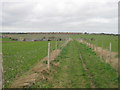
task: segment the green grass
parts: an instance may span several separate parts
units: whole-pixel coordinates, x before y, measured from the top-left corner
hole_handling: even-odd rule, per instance
[[[28,71],[33,65],[39,61],[44,57],[47,56],[47,50],[48,42],[46,41],[42,41],[40,42],[23,42],[7,43],[3,43],[3,47],[2,47],[4,66],[3,64],[4,68],[4,73],[5,87],[9,87],[12,82],[14,81],[17,76],[21,76],[24,72]],[[51,45],[52,49],[56,48],[55,47],[55,42],[53,41],[52,40]]]
[[[118,36],[102,35],[94,35],[90,34],[92,35],[72,35],[71,37],[74,39],[86,39],[86,41],[96,45],[97,46],[101,47],[105,49],[109,50],[110,41],[112,44],[112,51],[114,52],[118,52]],[[93,38],[95,40],[90,40]]]
[[[64,39],[68,39],[69,37],[75,39],[82,39],[80,38],[85,39],[87,39],[87,41],[96,45],[97,46],[102,47],[102,41],[104,44],[103,48],[109,50],[109,45],[111,41],[112,45],[112,51],[114,52],[118,52],[118,36],[106,35],[97,35],[89,34],[91,35],[87,34],[79,34],[81,35],[77,34],[73,35],[67,34],[6,34],[4,35],[9,35],[13,37],[14,38],[20,39],[21,38],[28,38],[37,39],[45,37],[47,38],[52,37],[60,38]],[[89,39],[93,38],[96,40],[91,40],[93,41],[89,40]]]
[[[87,67],[92,75],[93,76],[94,84],[97,86],[95,87],[102,88],[116,88],[118,85],[118,78],[117,71],[113,69],[110,65],[100,61],[102,60],[97,56],[96,57],[96,53],[91,50],[91,48],[89,48],[83,44],[80,44],[80,52],[82,55],[83,59],[87,66]]]
[[[46,81],[38,82],[34,85],[30,87],[34,88],[36,87],[41,88],[49,88],[56,87],[73,88],[90,88],[90,80],[93,80],[93,82],[97,89],[98,88],[117,88],[118,86],[118,80],[117,71],[116,71],[109,65],[101,61],[99,57],[95,55],[97,54],[96,53],[92,51],[93,50],[89,48],[83,44],[81,44],[76,41],[72,41],[67,45],[69,46],[65,47],[61,53],[61,55],[53,62],[59,62],[60,64],[59,68],[57,68],[53,66],[50,66],[53,68],[50,70],[55,71],[53,70],[57,71],[56,73],[52,72],[54,73],[50,76],[54,79],[51,80],[51,82]],[[80,54],[82,55],[84,63],[85,63],[90,73],[84,70],[81,59],[80,58]],[[88,75],[92,75],[92,79],[88,78]]]
[[[8,38],[2,38],[2,41],[16,41]]]
[[[33,87],[41,88],[45,88],[48,87],[46,88],[57,87],[55,86],[60,87],[64,87],[66,88],[71,87],[75,88],[82,87],[80,88],[85,87],[90,87],[89,83],[88,82],[87,77],[85,75],[85,71],[84,73],[83,67],[79,67],[81,66],[81,61],[79,59],[79,52],[78,54],[79,50],[75,47],[77,46],[73,43],[75,42],[71,43],[66,47],[63,50],[61,54],[55,61],[60,62],[60,68],[59,68],[52,67],[52,69],[56,69],[57,72],[58,70],[58,72],[52,75],[54,79],[50,82],[52,83],[49,83],[46,81],[39,82],[32,86]],[[72,58],[70,57],[73,56]]]
[[[109,88],[113,87],[117,87],[117,83],[118,77],[115,70],[108,64],[103,63],[97,55],[96,57],[96,53],[92,51],[93,50],[89,48],[85,45],[81,44],[76,41],[73,41],[69,43],[68,46],[62,49],[63,50],[61,54],[56,60],[58,62],[60,62],[60,67],[58,68],[52,67],[52,69],[57,71],[57,73],[53,73],[52,75],[53,79],[51,83],[50,83],[46,81],[38,82],[34,85],[30,87],[37,87],[48,88],[57,86],[60,87],[72,87],[76,88],[78,87],[83,88],[81,87],[89,88],[90,86],[90,81],[88,77],[88,72],[85,71],[82,65],[82,63],[80,59],[80,53],[82,54],[84,61],[85,64],[86,62],[87,67],[92,75],[93,77],[94,82],[95,86],[101,88],[101,87],[104,88],[108,87]],[[47,56],[47,41],[42,41],[44,42],[23,42],[7,43],[3,43],[2,51],[3,53],[4,67],[4,71],[5,87],[9,87],[12,82],[13,82],[18,75],[18,77],[20,76],[27,71],[33,66],[40,60],[44,57]],[[118,38],[117,36],[103,35],[59,35],[60,38],[61,37],[66,38],[70,37],[74,39],[86,39],[88,43],[89,42],[94,44],[97,46],[102,47],[102,42],[104,43],[104,47],[102,48],[109,50],[109,44],[111,41],[112,45],[112,51],[114,52],[118,52]],[[35,35],[30,36],[32,35],[26,34],[28,35],[12,35],[13,37],[18,38],[22,37],[25,38],[40,38],[47,35],[40,36],[39,33],[37,36]],[[55,48],[55,41],[52,41],[51,45],[53,51]],[[64,42],[65,41],[61,41],[59,42],[58,43],[58,48],[61,48],[61,46]],[[2,41],[11,41],[11,40],[7,38],[3,38]],[[93,38],[96,40],[91,40],[89,39]],[[54,36],[59,37],[55,35],[54,35]]]

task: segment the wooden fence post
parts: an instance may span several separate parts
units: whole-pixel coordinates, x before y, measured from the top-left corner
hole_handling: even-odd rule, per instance
[[[112,45],[110,41],[110,43],[110,53],[111,51],[111,47]]]
[[[89,49],[90,47],[90,41],[89,43]]]
[[[102,50],[103,48],[103,40],[102,42]]]
[[[103,50],[104,47],[104,42],[102,40],[102,55],[103,53],[104,48]],[[102,56],[103,58],[103,55]]]
[[[109,46],[110,54],[110,60],[111,58],[111,54],[112,46],[111,41]]]
[[[48,42],[48,70],[50,67],[50,42]]]
[[[58,46],[57,40],[56,41],[56,50]]]
[[[94,49],[94,43],[93,45],[93,51]]]
[[[98,45],[98,41],[96,44],[96,50],[97,52]]]
[[[95,47],[95,51],[97,51],[97,44],[96,42],[94,49]]]

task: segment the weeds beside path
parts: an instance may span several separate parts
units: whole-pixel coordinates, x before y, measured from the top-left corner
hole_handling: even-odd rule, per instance
[[[78,42],[82,43],[93,49],[97,54],[99,56],[104,60],[104,62],[108,63],[114,68],[117,70],[118,70],[118,56],[117,58],[118,53],[114,52],[111,52],[107,50],[103,49],[100,47],[98,47],[94,45],[83,40],[78,40]]]

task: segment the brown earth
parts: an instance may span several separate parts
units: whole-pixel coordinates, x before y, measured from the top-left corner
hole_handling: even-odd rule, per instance
[[[117,57],[118,53],[116,52],[111,52],[100,47],[98,47],[93,44],[87,42],[83,40],[78,40],[78,42],[85,44],[89,47],[93,49],[97,54],[97,55],[101,57],[104,61],[105,62],[109,64],[114,68],[117,70],[118,70],[118,58]]]

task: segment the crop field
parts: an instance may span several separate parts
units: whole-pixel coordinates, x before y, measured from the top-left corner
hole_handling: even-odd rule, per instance
[[[2,50],[4,57],[3,55],[4,64],[3,62],[4,68],[4,78],[5,82],[4,82],[6,87],[10,86],[9,85],[15,78],[20,76],[21,74],[22,76],[22,73],[28,70],[36,63],[44,57],[47,56],[47,43],[49,42],[45,41],[42,41],[44,42],[20,42],[8,43],[10,42],[6,43],[3,43],[3,47]],[[52,41],[51,43],[52,49],[55,49],[55,45],[54,43],[56,42]],[[5,40],[7,40],[6,38]]]
[[[78,34],[74,35],[72,34],[68,35],[62,34],[51,34],[47,36],[48,35],[41,34],[43,35],[35,34],[9,34],[7,38],[2,38],[3,43],[2,44],[3,63],[4,73],[4,87],[6,88],[10,88],[12,84],[14,84],[16,80],[22,80],[18,78],[25,77],[27,75],[26,73],[31,70],[37,65],[40,63],[44,66],[48,65],[48,63],[49,62],[45,63],[40,62],[41,60],[47,56],[48,56],[48,42],[52,43],[51,44],[50,49],[50,53],[55,50],[59,50],[61,51],[59,55],[54,60],[50,61],[50,69],[45,69],[39,73],[36,74],[40,77],[35,80],[28,85],[28,81],[24,84],[27,85],[22,87],[33,88],[118,88],[118,80],[119,74],[118,76],[118,71],[112,67],[109,63],[104,62],[103,58],[102,58],[91,48],[84,44],[77,41],[78,40],[84,40],[97,46],[109,51],[109,46],[111,41],[112,47],[112,52],[118,53],[118,36],[106,35],[94,35]],[[56,40],[48,41],[18,41],[10,39],[9,36],[16,39],[17,38],[29,38],[33,39],[33,38],[37,39],[45,37],[46,38],[53,37],[63,39],[60,41],[54,41]],[[40,68],[36,70],[42,70],[44,68],[38,67]],[[56,55],[52,55],[53,58]],[[3,34],[6,35],[8,34]],[[15,42],[10,42],[13,41]]]

